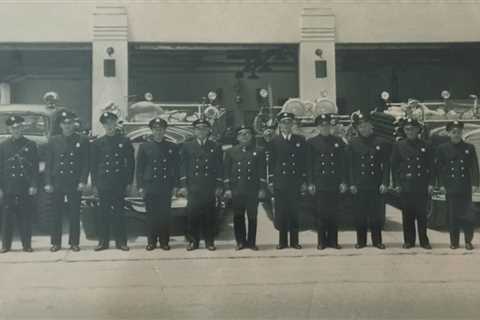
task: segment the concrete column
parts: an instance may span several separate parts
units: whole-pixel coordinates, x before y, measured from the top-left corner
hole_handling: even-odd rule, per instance
[[[4,105],[12,103],[11,102],[11,88],[9,83],[0,83],[0,105]]]
[[[101,134],[103,131],[98,120],[102,110],[106,105],[113,102],[119,107],[124,116],[127,110],[128,98],[128,24],[127,13],[125,7],[119,6],[97,6],[93,18],[92,68],[92,129],[94,134]],[[114,74],[105,74],[105,60],[108,60],[106,69],[111,71],[114,70]]]
[[[336,83],[335,54],[335,17],[330,9],[314,7],[309,7],[302,10],[301,19],[301,38],[299,48],[299,89],[301,99],[313,101],[317,98],[327,98],[336,102]],[[315,61],[326,61],[326,66],[327,74],[325,78],[318,78],[316,75]],[[320,58],[317,54],[319,48],[322,53]]]

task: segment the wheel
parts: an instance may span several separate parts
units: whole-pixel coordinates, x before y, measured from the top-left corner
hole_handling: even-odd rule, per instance
[[[427,224],[428,228],[438,230],[444,230],[448,229],[448,211],[446,201],[433,199],[429,201],[428,209],[427,214]]]
[[[43,232],[50,233],[53,227],[55,210],[56,210],[54,202],[54,198],[52,193],[48,193],[42,190],[38,193],[37,203],[36,222],[40,231]]]

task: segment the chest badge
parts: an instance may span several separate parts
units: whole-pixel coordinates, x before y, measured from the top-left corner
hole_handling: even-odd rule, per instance
[[[118,146],[119,148],[123,148],[123,144],[121,143],[119,143]]]
[[[214,149],[210,149],[210,152],[213,153],[214,151]]]
[[[80,143],[78,141],[76,144],[76,148],[80,148]]]
[[[169,148],[168,153],[172,154],[173,152],[171,148],[170,150]]]
[[[336,142],[334,145],[335,148],[338,148],[339,146],[338,142],[337,144]]]
[[[24,148],[25,152],[28,152],[30,150],[28,149],[30,148],[26,147]]]
[[[377,145],[376,148],[376,150],[381,150],[381,149],[380,145]]]
[[[296,147],[298,148],[302,145],[300,143],[296,143]]]
[[[426,148],[422,147],[421,150],[421,152],[425,153],[426,152]]]
[[[466,151],[465,149],[465,154],[469,154],[470,153],[468,149]]]
[[[256,156],[258,154],[255,152],[253,152],[253,156]]]

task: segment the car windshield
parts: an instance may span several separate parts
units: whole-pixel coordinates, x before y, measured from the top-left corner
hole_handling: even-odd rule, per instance
[[[25,119],[24,126],[24,135],[44,136],[48,136],[48,117],[44,115],[38,114],[21,114],[21,116]],[[13,115],[13,114],[0,114],[0,134],[2,135],[9,134],[8,126],[6,125],[6,121],[9,117]],[[16,112],[15,115],[20,115]]]

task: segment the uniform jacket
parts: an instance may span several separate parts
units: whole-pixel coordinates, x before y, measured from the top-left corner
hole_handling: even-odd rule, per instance
[[[299,135],[292,134],[290,140],[286,140],[282,135],[275,136],[268,144],[267,148],[269,152],[269,174],[274,184],[274,188],[280,190],[291,190],[298,193],[301,184],[307,182],[307,145],[304,137]]]
[[[89,171],[89,152],[90,144],[87,137],[75,133],[68,137],[61,135],[52,136],[49,141],[47,148],[46,169],[46,184],[52,184],[55,188],[59,188],[65,190],[76,190],[79,182],[87,183]]]
[[[418,192],[423,193],[427,192],[429,183],[433,185],[434,169],[434,156],[432,147],[422,140],[418,139],[412,141],[405,139],[394,144],[391,157],[391,164],[392,178],[394,186],[400,186],[403,192]]]
[[[225,188],[232,190],[233,194],[239,194],[244,195],[249,194],[256,195],[262,184],[264,185],[266,181],[265,172],[266,165],[265,162],[265,154],[262,148],[257,147],[253,145],[246,146],[236,145],[226,151],[224,163],[225,183]]]
[[[194,193],[207,194],[212,194],[217,186],[221,187],[223,184],[223,169],[222,165],[223,155],[220,146],[210,140],[206,140],[205,144],[201,146],[198,141],[196,139],[185,142],[181,148],[181,165],[180,169],[181,175],[181,183],[188,188],[190,194]]]
[[[30,187],[37,187],[39,175],[39,167],[38,152],[36,143],[24,137],[17,139],[9,138],[0,144],[0,189],[2,189],[4,193],[22,195],[27,194]]]
[[[308,140],[309,150],[308,174],[310,183],[315,185],[317,190],[322,191],[334,191],[339,190],[339,185],[342,183],[347,183],[348,177],[348,173],[346,163],[346,155],[345,144],[341,138],[332,135],[324,137],[326,136],[317,135]]]
[[[178,146],[170,141],[162,140],[161,142],[151,141],[141,144],[138,151],[136,165],[137,165],[136,174],[137,188],[144,188],[146,193],[153,194],[170,193],[173,187],[178,187],[180,161],[179,150]]]
[[[124,190],[127,185],[133,183],[135,165],[134,160],[134,149],[129,139],[119,134],[112,136],[104,135],[92,143],[91,156],[91,166],[92,182],[98,189],[107,190]]]
[[[448,193],[471,193],[471,186],[479,186],[479,172],[478,161],[474,145],[461,141],[458,145],[448,141],[437,148],[435,157],[439,179],[438,183],[446,188]]]
[[[390,163],[391,145],[384,139],[373,135],[367,138],[359,136],[352,139],[347,148],[347,157],[349,180],[349,184],[355,186],[360,190],[377,190],[381,184],[389,186],[390,168]]]

